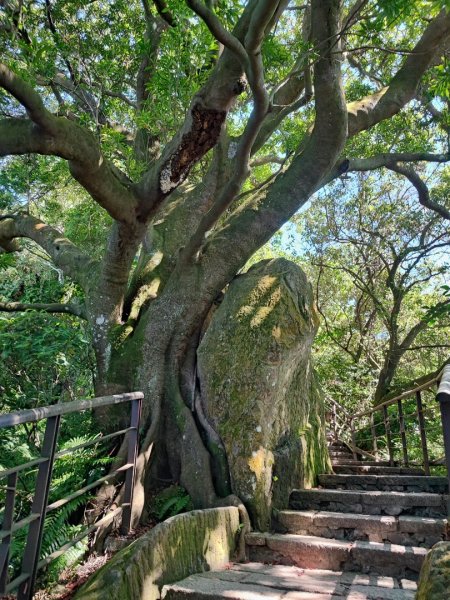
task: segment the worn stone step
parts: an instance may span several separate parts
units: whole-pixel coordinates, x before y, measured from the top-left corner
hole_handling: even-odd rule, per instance
[[[400,578],[417,579],[422,564],[427,552],[427,548],[363,541],[346,541],[313,536],[290,534],[266,534],[251,533],[246,536],[251,561],[293,565],[306,569],[315,568],[333,570],[356,571]]]
[[[330,489],[365,490],[370,491],[399,491],[439,493],[444,494],[448,492],[448,481],[446,477],[432,476],[387,475],[377,474],[352,475],[346,474],[324,474],[319,476],[319,482],[320,486]]]
[[[278,565],[268,565],[259,563],[231,564],[227,570],[207,572],[191,576],[175,584],[163,586],[161,597],[166,600],[179,600],[186,598],[193,600],[209,600],[226,598],[234,600],[316,600],[413,600],[416,586],[412,580],[401,580],[389,577],[356,573],[314,569],[302,569],[294,566]]]
[[[345,460],[336,459],[336,461],[331,461],[342,466],[371,466],[386,467],[391,466],[389,461],[380,461],[358,460],[351,459],[343,461]],[[397,466],[394,462],[393,466]]]
[[[280,511],[277,515],[277,523],[280,529],[293,534],[310,535],[351,541],[356,540],[378,542],[389,542],[409,546],[417,546],[430,548],[439,541],[446,539],[447,535],[447,519],[437,519],[409,516],[402,516],[398,517],[390,516],[308,510],[302,511],[288,511]]]
[[[380,466],[376,463],[367,464],[363,463],[360,465],[351,465],[347,464],[337,465],[333,465],[333,469],[336,474],[351,474],[360,475],[369,474],[392,475],[402,475],[425,476],[424,470],[418,468],[402,467]]]
[[[328,445],[329,450],[349,450],[348,446],[346,445],[342,442],[331,442],[333,443],[329,444]]]
[[[293,509],[302,510],[322,510],[336,512],[367,514],[371,515],[380,514],[396,516],[401,514],[435,518],[447,517],[447,509],[448,495],[428,493],[372,491],[361,491],[318,489],[310,489],[308,490],[293,490],[290,496],[289,506]]]

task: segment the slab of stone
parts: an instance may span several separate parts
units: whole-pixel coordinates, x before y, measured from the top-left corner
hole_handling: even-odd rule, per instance
[[[324,487],[329,488],[349,489],[347,490],[358,489],[388,491],[392,490],[401,491],[409,491],[443,493],[448,493],[448,481],[446,477],[403,475],[385,474],[360,474],[356,475],[348,474],[325,474],[319,476],[319,484]]]
[[[325,570],[306,570],[291,566],[275,565],[266,565],[259,563],[250,563],[246,564],[232,564],[228,570],[217,572],[209,572],[191,576],[180,582],[164,586],[161,597],[167,600],[210,600],[214,599],[249,600],[414,600],[414,589],[412,583],[410,589],[400,587],[399,581],[391,578],[358,573],[336,572]]]
[[[294,509],[310,509],[371,514],[384,514],[395,516],[405,513],[436,518],[446,515],[447,495],[419,492],[401,492],[339,490],[317,489],[309,490],[294,490],[290,497],[290,507]]]
[[[333,469],[336,474],[353,474],[358,475],[369,474],[392,475],[401,475],[424,476],[424,472],[422,469],[402,467],[380,466],[375,463],[368,465],[364,463],[360,465],[334,465]]]
[[[357,571],[371,573],[377,573],[393,577],[406,577],[410,575],[417,577],[427,552],[425,548],[384,543],[361,541],[352,542],[343,540],[330,539],[314,536],[291,534],[266,534],[266,546],[252,546],[251,541],[252,534],[248,534],[247,539],[251,561],[272,562],[293,565],[307,569],[324,569]]]
[[[364,569],[366,565],[373,566],[384,574],[398,577],[408,570],[418,574],[420,570],[427,553],[425,548],[406,546],[388,543],[355,541],[351,553],[351,559],[357,567]]]
[[[362,504],[367,505],[379,504],[386,505],[396,505],[404,507],[422,506],[433,507],[443,507],[443,497],[441,494],[437,494],[421,492],[417,493],[409,492],[398,492],[392,491],[388,492],[384,491],[369,491],[361,493]]]
[[[326,527],[332,530],[341,529],[357,529],[366,533],[393,532],[397,532],[397,520],[393,516],[375,515],[366,515],[354,513],[348,513],[325,511],[289,511],[287,510],[278,512],[277,519],[291,533],[295,533],[301,530],[307,530],[313,527]]]
[[[376,587],[357,586],[351,586],[346,596],[341,597],[350,600],[414,600],[415,596],[414,592],[398,589],[385,589]],[[336,596],[336,600],[340,597]],[[335,600],[334,595],[332,600]]]
[[[400,532],[415,533],[422,533],[428,535],[434,534],[439,535],[445,535],[447,528],[447,519],[441,518],[442,519],[435,518],[411,516],[404,516],[400,515],[398,518],[398,529]]]

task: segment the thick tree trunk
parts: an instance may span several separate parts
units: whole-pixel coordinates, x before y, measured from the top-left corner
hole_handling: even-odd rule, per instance
[[[98,382],[98,389],[111,391],[142,390],[145,395],[142,418],[143,430],[138,468],[133,516],[134,524],[146,511],[146,498],[148,491],[162,480],[178,482],[188,491],[195,507],[209,507],[231,503],[236,504],[238,500],[229,494],[229,488],[222,486],[218,494],[213,480],[221,480],[224,472],[219,450],[213,463],[208,448],[215,433],[204,420],[204,414],[196,415],[195,388],[196,352],[200,330],[211,306],[223,285],[221,277],[216,277],[215,285],[206,278],[198,265],[190,264],[181,272],[174,272],[167,282],[160,296],[153,301],[138,323],[134,333],[122,342],[114,338],[114,326],[110,332],[112,339],[106,379]],[[125,424],[125,415],[121,412],[113,415],[110,411],[100,416],[101,421],[113,429]],[[103,500],[116,492],[114,487],[103,488],[101,495]],[[217,465],[222,474],[215,478],[212,467]]]

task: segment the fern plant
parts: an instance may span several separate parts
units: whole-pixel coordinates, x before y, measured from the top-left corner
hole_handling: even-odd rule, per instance
[[[153,513],[159,521],[193,509],[192,501],[191,498],[184,488],[180,486],[175,485],[165,489],[155,497]]]
[[[70,453],[64,455],[55,461],[49,496],[49,504],[62,499],[101,477],[106,466],[110,463],[111,459],[102,455],[103,450],[99,443],[86,448],[77,449]],[[83,509],[90,497],[91,493],[85,493],[69,501],[57,509],[49,513],[45,519],[41,549],[40,559],[46,558],[82,531],[83,527],[82,523]],[[27,535],[27,529],[21,529],[14,535],[10,550],[10,569],[12,577],[16,576],[21,563]],[[78,542],[70,551],[59,557],[49,570],[50,578],[54,580],[60,571],[83,555],[87,548],[86,542]],[[97,439],[97,437],[85,435],[71,438],[60,445],[60,450],[66,450]],[[29,513],[34,489],[34,478],[33,485],[27,495],[27,510]],[[100,444],[102,438],[98,438]],[[32,476],[31,471],[28,476]]]

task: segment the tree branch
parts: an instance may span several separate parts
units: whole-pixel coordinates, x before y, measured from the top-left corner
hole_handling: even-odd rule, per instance
[[[118,221],[132,224],[136,223],[136,208],[138,204],[138,200],[128,185],[124,185],[104,158],[96,141],[92,134],[77,124],[64,118],[54,116],[54,123],[55,127],[52,134],[47,134],[29,120],[12,118],[0,120],[0,156],[34,153],[56,156],[68,160],[70,170],[75,179],[86,189],[93,199]]]
[[[270,238],[272,234],[306,202],[318,184],[327,174],[344,146],[347,130],[347,113],[341,85],[340,62],[334,53],[339,19],[339,2],[335,0],[312,0],[312,39],[319,56],[314,66],[314,74],[316,117],[313,131],[305,145],[302,153],[296,156],[290,165],[274,182],[267,191],[250,199],[234,211],[225,222],[223,227],[210,237],[205,249],[205,254],[208,258],[213,255],[218,261],[223,262],[227,272],[236,272],[253,252]]]
[[[431,200],[428,188],[424,181],[420,177],[412,168],[410,168],[396,164],[386,166],[391,170],[406,177],[416,189],[419,201],[421,205],[433,211],[438,214],[443,218],[450,221],[450,211],[443,206]]]
[[[248,64],[248,55],[246,50],[240,40],[225,28],[215,13],[200,0],[186,0],[188,5],[204,22],[216,40],[233,53],[238,59],[245,70]]]
[[[45,107],[39,94],[26,82],[14,73],[4,64],[0,62],[0,86],[12,95],[26,109],[27,113],[31,120],[41,127],[48,133],[54,134],[56,126],[56,119]]]
[[[421,78],[432,62],[443,41],[450,35],[450,13],[443,9],[437,17],[433,19],[414,48],[388,86],[358,101],[348,104],[348,118],[349,138],[361,131],[371,128],[377,123],[393,116],[411,100],[415,97]]]
[[[47,312],[48,313],[57,313],[70,314],[86,320],[86,315],[84,306],[71,303],[50,303],[34,304],[15,302],[0,302],[0,312],[25,312],[30,310]]]
[[[39,219],[25,214],[18,214],[13,216],[0,217],[0,247],[6,252],[12,252],[20,249],[15,238],[27,238],[32,240],[44,249],[50,256],[54,264],[75,281],[84,287],[88,284],[92,276],[96,263],[57,230],[47,225]]]

